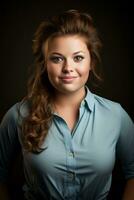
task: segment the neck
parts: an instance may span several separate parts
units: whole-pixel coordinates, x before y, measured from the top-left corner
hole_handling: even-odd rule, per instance
[[[60,107],[75,107],[75,108],[80,106],[81,101],[85,98],[86,93],[85,88],[81,88],[81,90],[77,91],[74,93],[67,94],[61,93],[57,93],[55,96],[54,100],[54,104],[57,108],[57,106]]]

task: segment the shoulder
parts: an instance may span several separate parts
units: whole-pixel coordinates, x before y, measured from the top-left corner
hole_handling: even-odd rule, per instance
[[[5,114],[2,120],[1,125],[10,124],[13,126],[18,123],[19,123],[19,120],[21,120],[25,117],[26,117],[29,111],[29,103],[27,101],[21,100],[23,101],[18,102],[11,106]]]
[[[130,133],[134,132],[134,124],[128,113],[126,111],[121,105],[120,103],[113,101],[95,94],[93,94],[94,98],[94,112],[95,118],[96,118],[98,123],[103,124],[104,124],[105,127],[111,127],[111,124],[114,129],[118,129],[120,132],[121,133],[126,133],[130,132]]]
[[[115,114],[121,114],[121,110],[123,109],[121,105],[120,104],[120,103],[113,101],[98,95],[94,94],[93,93],[94,97],[95,106],[102,111],[102,110],[105,111]]]
[[[115,120],[117,120],[117,122],[119,122],[123,124],[125,123],[125,124],[129,121],[130,123],[130,120],[133,124],[133,122],[129,115],[126,111],[122,106],[120,103],[116,102],[100,96],[95,94],[93,94],[94,96],[94,102],[97,112],[101,112],[103,115],[103,116],[111,118]]]

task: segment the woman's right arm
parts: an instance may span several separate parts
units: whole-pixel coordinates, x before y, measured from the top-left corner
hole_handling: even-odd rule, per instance
[[[9,180],[11,168],[13,162],[18,152],[19,149],[20,151],[20,144],[18,138],[17,120],[18,116],[17,111],[17,104],[10,108],[9,110],[5,115],[0,125],[0,199],[5,200],[10,200],[11,198],[8,189],[10,189],[6,183],[7,183],[11,180]]]

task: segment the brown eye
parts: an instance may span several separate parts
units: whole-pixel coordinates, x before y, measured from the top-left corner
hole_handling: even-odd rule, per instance
[[[75,56],[74,59],[75,62],[79,62],[83,60],[85,58],[83,56],[77,55],[79,56]]]
[[[55,63],[59,63],[63,61],[63,58],[58,56],[54,56],[50,57],[50,60]]]

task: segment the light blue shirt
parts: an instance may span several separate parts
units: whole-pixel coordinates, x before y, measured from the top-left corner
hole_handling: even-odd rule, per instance
[[[62,118],[55,113],[53,115],[53,120],[47,136],[42,147],[46,149],[40,154],[27,153],[22,149],[26,183],[23,188],[25,192],[26,199],[53,200],[105,200],[110,189],[111,183],[112,172],[115,162],[116,156],[118,156],[121,161],[125,177],[127,179],[134,177],[134,124],[126,112],[119,104],[96,95],[87,90],[87,94],[85,98],[81,103],[79,110],[79,118],[72,132],[71,132],[63,118]],[[17,103],[9,110],[3,119],[0,129],[0,179],[3,181],[7,179],[9,162],[16,151],[16,149],[21,142],[21,133],[19,125],[28,112],[28,103],[24,102],[23,104]],[[18,113],[18,108],[22,116],[20,120]]]

